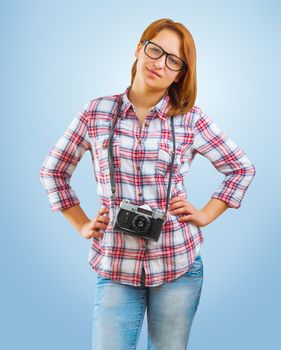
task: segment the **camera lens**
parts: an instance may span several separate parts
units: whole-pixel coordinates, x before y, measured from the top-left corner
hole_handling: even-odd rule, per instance
[[[146,217],[142,215],[137,215],[134,219],[132,223],[135,229],[143,231],[143,230],[147,229],[147,228],[149,224],[149,219]]]

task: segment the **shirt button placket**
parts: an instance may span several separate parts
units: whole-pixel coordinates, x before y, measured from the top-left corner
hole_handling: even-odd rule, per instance
[[[136,188],[136,193],[138,198],[140,199],[142,196],[141,188],[140,185],[137,185]],[[140,165],[137,165],[136,167],[138,174],[139,175],[140,175],[140,171],[141,169]],[[141,139],[137,139],[138,146],[139,144],[140,146],[142,142]]]

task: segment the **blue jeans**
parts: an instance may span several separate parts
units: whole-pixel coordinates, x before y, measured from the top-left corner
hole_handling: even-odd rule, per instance
[[[148,350],[186,350],[193,320],[200,300],[203,281],[203,265],[201,257],[199,253],[189,271],[174,281],[154,287],[136,287],[119,283],[110,279],[97,275],[97,281],[93,317],[92,340],[92,350],[135,350],[137,345],[146,309],[147,309],[148,341]]]

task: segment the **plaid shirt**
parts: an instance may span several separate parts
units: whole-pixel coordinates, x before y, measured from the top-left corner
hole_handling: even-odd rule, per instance
[[[114,204],[111,194],[108,154],[108,138],[118,98],[122,97],[122,105],[120,114],[116,124],[113,140],[114,172],[116,185],[117,207],[124,198],[137,205],[147,204],[153,209],[158,208],[165,212],[166,199],[169,176],[169,168],[173,146],[169,117],[165,113],[170,98],[167,93],[150,111],[141,127],[133,107],[128,97],[130,85],[122,95],[105,96],[90,100],[72,121],[67,129],[46,157],[40,171],[40,179],[47,193],[51,208],[55,212],[81,203],[70,184],[71,177],[79,161],[87,150],[90,150],[100,204],[100,206],[109,208],[110,221],[102,238],[92,238],[88,261],[92,268],[100,275],[122,283],[134,286],[141,286],[142,268],[145,272],[145,285],[150,288],[174,280],[188,271],[198,254],[203,243],[201,228],[191,222],[179,222],[179,215],[173,215],[169,213],[158,242],[113,231],[113,208]],[[188,197],[184,185],[184,177],[189,171],[194,157],[198,153],[207,158],[219,172],[225,175],[224,179],[211,196],[226,202],[230,208],[239,208],[243,197],[256,172],[255,168],[242,149],[233,141],[196,105],[187,113],[174,116],[176,143],[176,152],[170,197],[179,196]]]

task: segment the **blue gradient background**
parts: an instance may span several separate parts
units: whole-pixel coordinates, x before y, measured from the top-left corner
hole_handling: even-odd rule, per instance
[[[130,73],[138,40],[146,26],[156,19],[167,17],[185,24],[194,37],[197,49],[198,94],[196,103],[241,147],[256,166],[257,174],[245,196],[240,209],[229,209],[203,230],[205,240],[202,250],[204,266],[204,284],[200,304],[195,318],[188,349],[236,350],[241,349],[276,349],[279,343],[280,319],[280,204],[280,144],[278,140],[280,133],[280,3],[276,1],[165,1],[118,2],[110,1],[50,1],[1,1],[1,66],[2,152],[1,181],[2,207],[1,261],[3,282],[1,286],[1,349],[56,350],[90,349],[92,308],[95,294],[96,274],[87,262],[90,241],[80,237],[60,213],[52,213],[45,193],[39,179],[39,170],[46,155],[84,104],[91,98],[123,92],[130,83]],[[223,177],[206,159],[197,155],[190,173],[185,181],[190,200],[198,209],[205,205]],[[88,151],[79,164],[72,178],[72,185],[79,197],[83,208],[91,219],[97,214],[96,187]],[[146,349],[147,324],[145,319],[137,350]]]

